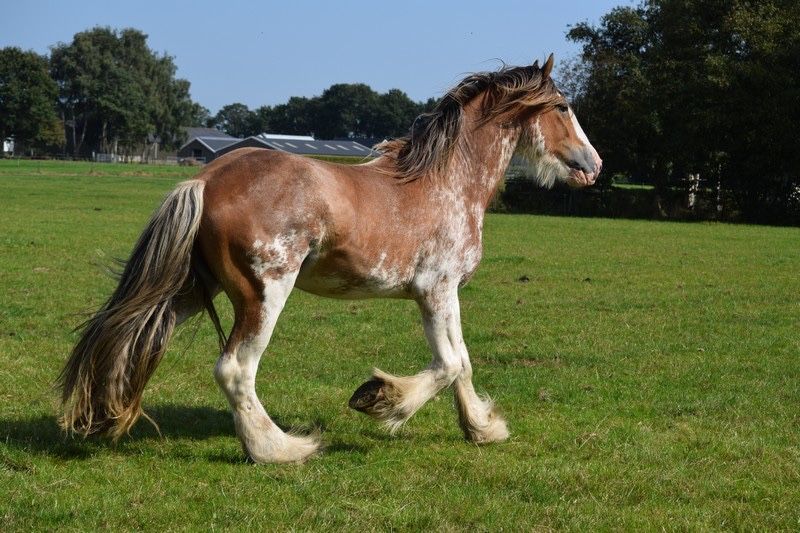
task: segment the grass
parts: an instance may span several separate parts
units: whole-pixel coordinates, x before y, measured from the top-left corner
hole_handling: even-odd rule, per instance
[[[415,305],[400,301],[332,301],[296,292],[290,298],[258,376],[258,393],[282,426],[322,427],[327,452],[302,466],[256,466],[244,462],[224,400],[210,373],[216,357],[214,333],[206,319],[180,329],[145,395],[145,408],[160,423],[163,438],[143,421],[115,447],[102,440],[64,439],[55,426],[56,399],[51,385],[77,336],[71,330],[111,292],[113,283],[104,270],[114,257],[125,257],[152,210],[173,184],[197,171],[191,168],[0,161],[0,522],[3,530],[172,529],[701,530],[795,530],[800,527],[800,282],[800,229],[501,215],[486,218],[484,262],[472,282],[462,290],[462,314],[479,390],[490,392],[505,412],[513,436],[506,444],[478,447],[462,441],[449,390],[425,407],[394,437],[346,406],[348,398],[374,365],[399,375],[418,371],[429,359]],[[224,321],[230,325],[230,307],[219,297]]]

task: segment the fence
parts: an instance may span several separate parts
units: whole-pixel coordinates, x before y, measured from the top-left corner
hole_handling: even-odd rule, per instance
[[[146,157],[144,158],[140,155],[127,155],[98,153],[94,153],[92,160],[101,163],[134,163],[145,164],[168,165],[175,165],[179,164],[179,160],[177,156],[166,156],[162,158],[154,158]]]

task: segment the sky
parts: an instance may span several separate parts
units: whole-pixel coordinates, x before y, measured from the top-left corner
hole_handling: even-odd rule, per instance
[[[315,96],[334,83],[366,83],[380,93],[397,87],[417,101],[439,96],[468,73],[498,68],[499,60],[511,65],[529,64],[554,52],[558,71],[559,60],[577,57],[580,47],[565,38],[568,27],[584,20],[597,25],[602,15],[617,5],[632,5],[632,0],[553,0],[433,1],[411,0],[387,2],[340,0],[336,2],[285,1],[163,1],[139,0],[135,2],[83,1],[1,0],[0,47],[15,46],[45,54],[57,42],[71,42],[73,34],[96,26],[131,27],[147,33],[150,49],[173,56],[179,77],[190,81],[192,98],[214,113],[226,104],[241,102],[252,108],[286,102],[290,96]]]

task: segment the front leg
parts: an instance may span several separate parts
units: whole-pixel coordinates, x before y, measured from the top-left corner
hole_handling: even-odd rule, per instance
[[[492,400],[487,397],[482,398],[477,395],[472,384],[472,367],[461,329],[460,307],[457,293],[455,288],[448,298],[447,312],[442,315],[445,320],[446,335],[433,329],[429,334],[427,327],[428,339],[434,352],[446,352],[449,348],[453,359],[457,358],[460,362],[458,375],[453,383],[455,391],[455,401],[459,417],[459,424],[467,440],[481,444],[506,440],[509,435],[505,421],[496,408]]]
[[[472,370],[466,349],[464,349],[464,367],[461,373],[456,379],[454,383],[456,405],[459,416],[459,424],[467,440],[480,444],[505,441],[509,436],[506,422],[497,410],[492,400],[486,396],[482,398],[477,395],[472,384]]]
[[[391,375],[377,369],[373,370],[373,378],[360,386],[355,392],[349,402],[350,407],[381,420],[393,431],[398,428],[441,389],[450,385],[463,370],[461,354],[454,348],[449,336],[452,323],[457,323],[459,313],[456,287],[442,287],[431,291],[422,291],[417,299],[422,315],[425,333],[433,354],[432,362],[425,370],[413,376],[404,377]],[[458,331],[460,337],[460,325]]]
[[[509,435],[506,422],[496,408],[493,401],[485,395],[482,399],[476,394],[472,381],[472,368],[468,352],[462,335],[459,302],[456,296],[454,311],[449,317],[447,328],[447,338],[454,352],[461,358],[461,370],[454,382],[455,396],[455,401],[459,417],[459,424],[467,440],[480,444],[503,441],[507,439]]]

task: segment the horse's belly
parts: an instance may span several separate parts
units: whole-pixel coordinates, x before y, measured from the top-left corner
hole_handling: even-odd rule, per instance
[[[385,298],[406,298],[410,296],[410,286],[413,272],[402,272],[397,269],[389,268],[384,268],[379,264],[370,268],[355,268],[351,265],[341,265],[334,261],[312,261],[304,264],[295,283],[296,287],[304,291],[317,295],[335,298],[356,299],[380,297]]]

